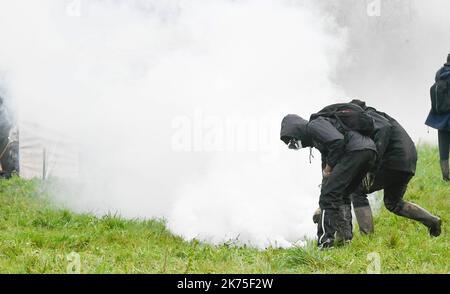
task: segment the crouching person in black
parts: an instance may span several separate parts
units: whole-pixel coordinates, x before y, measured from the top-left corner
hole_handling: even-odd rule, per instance
[[[368,175],[368,180],[355,191],[353,197],[361,198],[367,193],[371,193],[383,189],[384,193],[384,203],[386,208],[391,212],[397,215],[418,221],[427,227],[431,236],[439,236],[441,233],[441,220],[424,209],[417,205],[403,200],[403,198],[410,180],[414,177],[416,171],[417,155],[416,148],[414,143],[406,131],[396,120],[385,113],[378,111],[374,108],[366,106],[365,102],[358,100],[351,101],[365,110],[365,112],[373,118],[375,123],[375,131],[374,140],[377,146],[380,157],[375,173],[372,175]],[[386,131],[378,132],[376,131],[381,128]],[[381,126],[389,126],[388,128]]]
[[[366,174],[372,169],[375,164],[377,156],[376,146],[372,139],[357,132],[350,130],[337,118],[319,116],[307,121],[297,115],[288,115],[282,120],[281,135],[281,140],[287,144],[290,149],[299,149],[305,147],[316,147],[321,153],[324,179],[322,185],[319,203],[321,211],[317,234],[319,248],[331,248],[335,242],[335,233],[338,232],[337,237],[345,242],[352,240],[350,194],[359,187]]]

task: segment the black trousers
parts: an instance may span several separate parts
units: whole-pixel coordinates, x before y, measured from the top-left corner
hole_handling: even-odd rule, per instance
[[[384,190],[384,198],[383,198],[385,206],[388,210],[396,214],[402,209],[404,203],[403,198],[406,192],[408,184],[414,175],[410,173],[400,171],[392,170],[384,170],[382,169],[375,175],[374,182],[370,189],[368,191],[364,191],[361,185],[362,193],[367,193],[367,194],[375,192],[375,191]]]
[[[351,203],[350,195],[359,187],[363,179],[367,173],[374,165],[376,158],[376,152],[369,150],[347,152],[333,169],[332,174],[323,180],[319,204],[322,212],[320,221],[318,225],[318,231],[317,233],[319,246],[332,246],[334,242],[334,235],[338,228],[338,224],[343,222],[339,209],[342,205]]]
[[[370,206],[370,204],[366,194],[360,189],[358,189],[350,195],[351,201],[353,205],[353,207],[358,208],[363,207]]]
[[[438,133],[439,146],[440,158],[442,160],[447,160],[449,159],[450,147],[450,131],[443,130],[439,130]]]

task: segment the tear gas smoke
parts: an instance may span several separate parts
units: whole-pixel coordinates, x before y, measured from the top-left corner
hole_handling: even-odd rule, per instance
[[[326,104],[351,95],[368,97],[369,103],[390,112],[396,105],[383,105],[395,92],[398,101],[407,100],[417,84],[412,83],[407,92],[403,91],[404,83],[393,82],[380,87],[380,79],[396,78],[389,65],[375,58],[361,64],[366,68],[358,69],[360,59],[379,56],[379,47],[372,51],[358,42],[368,36],[359,36],[350,14],[335,15],[345,10],[347,3],[334,10],[324,1],[244,1],[218,0],[214,1],[186,0],[162,1],[79,0],[5,1],[0,2],[0,73],[4,78],[9,98],[18,101],[20,118],[69,136],[79,150],[80,168],[77,183],[60,187],[54,199],[74,210],[98,213],[117,212],[125,217],[166,218],[170,229],[187,239],[196,238],[214,243],[232,240],[261,247],[270,245],[290,246],[291,242],[315,235],[311,215],[317,205],[320,179],[320,155],[316,152],[311,166],[308,162],[308,151],[292,152],[279,140],[280,119],[287,113],[296,113],[306,117]],[[414,56],[423,36],[428,36],[427,28],[439,38],[442,30],[419,10],[419,20],[414,29],[425,23],[411,45],[400,47],[405,51],[414,48],[406,57]],[[426,51],[428,61],[434,58],[434,64],[426,66],[427,86],[445,50],[441,48]],[[405,83],[424,64],[416,63],[402,72],[401,81]],[[424,97],[408,105],[424,110],[428,99]],[[384,55],[391,49],[380,46]]]

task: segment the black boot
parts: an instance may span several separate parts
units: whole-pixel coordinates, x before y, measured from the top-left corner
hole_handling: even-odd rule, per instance
[[[441,160],[440,163],[442,173],[444,182],[445,181],[450,181],[449,166],[449,160]]]
[[[362,207],[355,207],[354,210],[361,234],[365,235],[372,234],[374,231],[373,217],[372,213],[371,208],[370,206],[364,206]]]
[[[409,202],[404,202],[402,207],[397,214],[401,216],[415,220],[420,222],[425,225],[428,229],[431,236],[436,237],[441,234],[441,219],[429,213],[429,212],[417,205]]]
[[[348,205],[341,205],[339,208],[339,212],[340,216],[337,223],[336,242],[336,244],[344,244],[348,243],[352,240],[353,236],[353,232],[351,208],[351,204],[346,204]]]

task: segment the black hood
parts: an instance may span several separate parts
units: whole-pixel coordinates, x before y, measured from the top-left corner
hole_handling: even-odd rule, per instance
[[[288,144],[291,139],[293,138],[301,141],[303,146],[311,146],[311,141],[307,133],[307,127],[308,121],[295,114],[288,114],[282,121],[280,138],[284,143]]]

